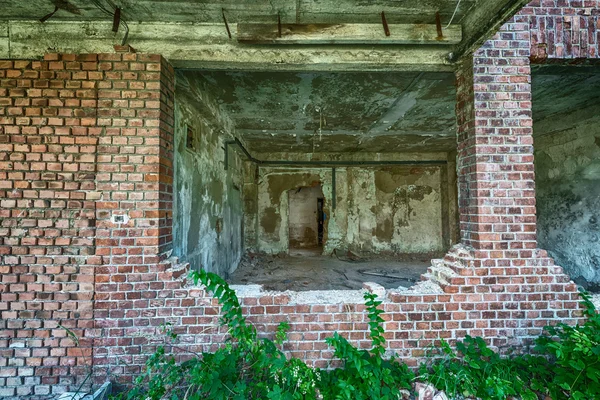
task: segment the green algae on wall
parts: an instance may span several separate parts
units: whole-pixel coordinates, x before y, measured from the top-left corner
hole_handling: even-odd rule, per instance
[[[202,92],[202,84],[193,84],[179,79],[176,92],[175,115],[174,204],[173,243],[173,254],[182,260],[190,263],[193,268],[202,268],[226,276],[237,268],[243,251],[243,209],[241,189],[243,185],[243,173],[242,162],[235,152],[230,153],[228,170],[224,169],[224,141],[230,140],[233,129],[232,125],[225,116],[219,114],[219,109],[211,100],[207,93]],[[195,133],[192,149],[186,143],[188,127]]]

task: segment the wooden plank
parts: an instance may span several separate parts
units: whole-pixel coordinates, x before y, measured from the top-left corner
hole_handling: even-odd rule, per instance
[[[279,37],[279,28],[277,24],[271,24],[237,23],[237,40],[242,43],[265,44],[291,44],[312,45],[335,44],[341,45],[352,44],[363,44],[374,45],[378,44],[425,45],[450,45],[460,43],[462,36],[462,30],[460,25],[453,25],[443,30],[443,37],[438,37],[436,25],[424,24],[397,24],[389,25],[390,36],[386,36],[382,24],[281,24],[281,37]]]
[[[441,46],[408,46],[380,47],[351,45],[345,46],[284,46],[248,45],[229,39],[224,24],[160,23],[130,23],[129,44],[139,52],[161,54],[175,66],[180,68],[238,70],[345,71],[452,71],[453,68],[447,60],[448,50]],[[114,53],[113,44],[120,44],[123,34],[121,30],[115,35],[111,30],[113,22],[71,22],[49,21],[43,24],[36,21],[10,21],[10,57],[31,59],[42,57],[45,52],[98,53]],[[232,34],[237,31],[235,24],[231,24]]]

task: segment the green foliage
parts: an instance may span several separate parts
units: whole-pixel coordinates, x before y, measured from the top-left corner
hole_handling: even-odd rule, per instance
[[[195,283],[201,282],[217,299],[222,306],[221,325],[228,328],[229,337],[217,351],[198,354],[180,363],[171,351],[176,348],[177,335],[166,325],[165,334],[174,343],[162,346],[147,360],[145,372],[136,379],[134,388],[119,397],[129,400],[198,400],[202,399],[221,400],[273,399],[282,400],[308,399],[375,400],[395,400],[401,398],[401,389],[410,389],[415,374],[394,358],[384,359],[385,343],[381,305],[375,294],[365,293],[365,298],[371,342],[371,349],[358,349],[337,332],[325,341],[334,348],[334,355],[343,361],[343,367],[331,370],[316,370],[309,367],[300,359],[287,359],[281,349],[290,325],[284,322],[278,326],[274,340],[259,339],[255,328],[245,320],[235,293],[222,278],[214,274],[200,271],[191,273]],[[585,323],[574,327],[564,324],[545,328],[545,334],[536,340],[536,355],[515,355],[503,357],[490,349],[482,338],[467,337],[456,344],[456,351],[443,339],[427,363],[421,365],[419,380],[429,382],[450,396],[476,397],[485,400],[500,400],[513,396],[526,400],[535,400],[548,394],[554,400],[573,399],[577,400],[600,399],[600,317],[587,294],[582,294],[586,319]]]
[[[376,294],[366,293],[364,297],[366,302],[372,346],[372,350],[359,350],[336,332],[333,337],[326,339],[327,343],[335,349],[334,356],[344,360],[344,368],[322,372],[324,379],[319,387],[325,399],[365,400],[369,399],[378,400],[388,400],[401,398],[400,393],[401,388],[409,389],[414,375],[405,364],[397,362],[393,357],[389,360],[382,358],[385,348],[385,342],[383,326],[382,310],[377,307],[382,303],[376,300]]]
[[[490,349],[482,338],[473,338],[469,336],[457,343],[455,352],[444,339],[439,349],[435,349],[429,362],[421,365],[419,378],[430,383],[450,396],[472,396],[486,400],[505,399],[510,396],[517,396],[525,400],[534,400],[542,396],[549,395],[553,400],[572,399],[600,399],[600,316],[596,311],[589,295],[582,293],[586,319],[585,323],[574,327],[564,324],[545,328],[546,334],[537,338],[536,355],[517,355],[502,357]]]
[[[256,329],[246,321],[241,312],[241,308],[235,293],[224,280],[215,274],[200,271],[191,273],[196,285],[199,281],[217,298],[222,307],[221,324],[228,327],[229,338],[222,347],[213,353],[205,352],[181,363],[176,362],[175,357],[167,354],[164,345],[147,360],[145,372],[137,378],[135,388],[123,396],[128,400],[186,399],[190,400],[209,399],[219,400],[276,399],[286,400],[316,398],[316,383],[320,377],[319,372],[310,368],[297,358],[288,360],[280,348],[286,337],[287,323],[280,324],[275,335],[275,342],[267,339],[258,339]],[[169,338],[176,339],[176,335],[168,331]]]
[[[571,398],[576,400],[585,399],[600,399],[600,316],[597,312],[588,294],[582,293],[586,319],[585,323],[574,327],[561,323],[554,327],[546,327],[545,330],[547,334],[538,338],[536,349],[539,353],[549,355],[549,366],[552,370],[552,375],[545,383],[551,397],[556,400]]]
[[[524,400],[538,398],[528,385],[531,379],[529,369],[523,368],[524,364],[515,363],[514,359],[502,357],[488,347],[485,341],[481,337],[474,338],[467,335],[464,340],[456,343],[457,352],[453,350],[445,340],[441,340],[441,357],[434,360],[430,365],[422,364],[420,368],[420,378],[431,383],[437,388],[444,391],[451,396],[461,395],[467,397],[472,396],[484,399],[496,400],[505,399],[509,396],[519,395]],[[524,365],[539,363],[539,358],[530,357]]]

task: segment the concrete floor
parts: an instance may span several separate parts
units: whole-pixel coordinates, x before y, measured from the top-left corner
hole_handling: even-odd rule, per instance
[[[361,289],[364,282],[375,282],[389,289],[401,287],[410,287],[420,280],[421,274],[425,273],[430,264],[430,259],[425,256],[419,257],[370,257],[370,258],[323,256],[314,250],[291,250],[290,255],[278,256],[251,254],[246,255],[235,272],[227,279],[230,284],[262,284],[265,290],[285,291],[330,290],[340,290]]]

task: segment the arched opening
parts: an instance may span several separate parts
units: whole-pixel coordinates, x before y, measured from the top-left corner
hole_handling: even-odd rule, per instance
[[[324,208],[325,204],[323,192],[321,183],[320,185],[309,187],[301,187],[288,191],[288,207],[289,251],[290,255],[302,255],[306,256],[319,255],[323,252],[326,215]]]

